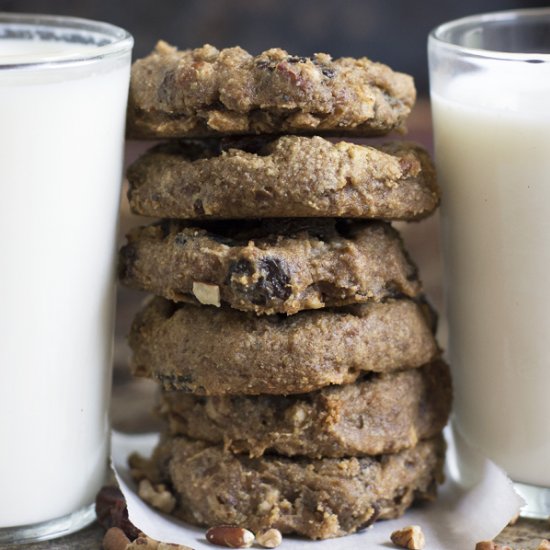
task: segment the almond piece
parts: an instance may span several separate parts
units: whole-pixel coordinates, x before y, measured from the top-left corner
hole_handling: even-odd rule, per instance
[[[206,537],[209,542],[216,545],[232,548],[247,548],[251,547],[255,539],[254,534],[246,529],[234,526],[221,525],[219,526],[211,527],[206,533]]]

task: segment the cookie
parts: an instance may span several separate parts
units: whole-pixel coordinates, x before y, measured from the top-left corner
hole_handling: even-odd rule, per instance
[[[293,314],[301,310],[380,300],[394,296],[418,296],[421,290],[416,268],[406,255],[399,234],[384,222],[351,222],[331,219],[285,220],[250,222],[222,222],[190,227],[181,222],[169,221],[134,229],[128,236],[128,243],[121,249],[119,274],[121,282],[129,287],[146,290],[174,301],[180,301],[193,297],[203,304],[219,305],[225,303],[236,309],[264,314],[284,313]]]
[[[155,297],[136,317],[130,330],[129,343],[133,351],[132,365],[135,374],[156,379],[168,390],[181,390],[202,395],[250,395],[267,394],[284,395],[310,392],[328,385],[352,383],[366,372],[385,372],[422,366],[438,357],[439,351],[425,307],[407,299],[303,312],[290,316],[258,316],[224,307],[218,309],[182,303],[178,304]]]
[[[155,451],[151,464],[140,472],[142,464],[136,460],[131,461],[136,476],[147,475],[153,484],[164,483],[174,495],[176,504],[171,513],[187,522],[207,526],[224,524],[241,526],[256,532],[272,527],[279,529],[284,534],[298,534],[314,539],[323,539],[345,535],[364,529],[379,519],[395,518],[403,514],[415,499],[434,499],[437,483],[442,481],[442,470],[444,458],[444,443],[441,436],[421,442],[413,448],[394,454],[357,458],[325,458],[321,459],[287,458],[271,455],[255,458],[230,453],[219,446],[179,437],[165,439]]]
[[[415,446],[419,440],[433,437],[441,431],[447,422],[452,398],[450,374],[447,365],[440,360],[420,368],[382,374],[372,373],[361,378],[354,384],[328,387],[311,393],[292,396],[242,396],[202,397],[177,391],[163,392],[159,409],[162,416],[167,422],[169,435],[182,435],[215,443],[223,443],[224,447],[236,453],[246,453],[252,456],[274,453],[287,456],[301,455],[312,458],[361,456],[393,453]]]
[[[393,220],[416,220],[427,216],[438,206],[440,194],[435,177],[435,170],[427,152],[415,144],[399,142],[373,147],[345,142],[332,143],[320,137],[286,136],[270,139],[264,136],[235,139],[166,143],[155,147],[135,162],[128,170],[129,191],[128,196],[132,210],[137,214],[163,218],[198,219],[224,219],[286,217],[345,217]]]
[[[130,88],[127,133],[132,138],[193,137],[232,134],[302,133],[315,134],[330,132],[339,134],[378,135],[401,128],[415,101],[416,93],[412,77],[393,71],[388,67],[365,58],[356,59],[348,58],[332,59],[328,54],[317,54],[311,58],[293,56],[276,47],[254,57],[238,46],[221,50],[209,45],[197,49],[180,51],[160,41],[151,55],[133,63]]]

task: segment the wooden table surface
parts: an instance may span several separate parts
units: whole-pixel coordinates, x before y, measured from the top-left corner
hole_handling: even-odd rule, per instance
[[[119,288],[116,330],[115,360],[113,386],[112,411],[113,428],[132,433],[157,430],[160,424],[151,412],[154,402],[156,386],[151,381],[131,379],[128,369],[129,351],[125,341],[131,321],[146,294]],[[399,226],[411,254],[419,266],[425,289],[435,307],[442,313],[441,265],[438,240],[439,220],[437,214],[424,222]],[[515,549],[535,550],[541,538],[550,538],[550,522],[521,519],[513,526],[506,527],[496,540],[502,544],[507,543]],[[16,546],[0,546],[1,550],[11,549],[24,550],[97,550],[101,547],[102,529],[95,524],[82,531],[61,539],[39,543]],[[431,121],[428,101],[420,100],[409,121],[409,132],[407,138],[418,142],[432,150]],[[130,215],[124,196],[121,208],[121,243],[124,234],[131,226],[142,223],[145,219]],[[131,162],[146,148],[148,144],[129,143],[127,149],[127,162]],[[440,330],[439,338],[442,345],[446,344],[446,328],[443,320]]]

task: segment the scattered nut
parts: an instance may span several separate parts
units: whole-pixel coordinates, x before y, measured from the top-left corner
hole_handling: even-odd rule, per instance
[[[422,550],[425,545],[425,538],[420,526],[415,525],[411,526],[408,526],[396,531],[391,534],[391,539],[394,544],[400,547],[410,550]]]
[[[233,548],[247,548],[251,547],[255,539],[254,534],[246,529],[234,526],[221,525],[219,526],[211,527],[206,533],[206,537],[209,542],[216,545]]]
[[[102,544],[104,550],[125,550],[130,541],[126,535],[123,530],[117,527],[110,527],[106,532],[103,539]]]
[[[503,546],[498,544],[493,541],[481,541],[476,544],[475,550],[513,550],[511,547],[507,546]]]
[[[282,536],[281,532],[277,529],[271,528],[256,535],[256,540],[259,545],[265,548],[275,548],[279,546],[282,542]]]
[[[537,550],[550,550],[550,541],[546,539],[542,539],[539,544],[537,548]]]
[[[170,513],[175,508],[176,500],[174,496],[169,492],[164,484],[152,485],[148,479],[142,479],[139,484],[138,491],[139,496],[146,502],[155,508],[165,513]]]
[[[214,285],[200,282],[193,282],[192,292],[200,303],[206,305],[213,305],[217,307],[221,307],[220,298],[220,289],[218,285]]]

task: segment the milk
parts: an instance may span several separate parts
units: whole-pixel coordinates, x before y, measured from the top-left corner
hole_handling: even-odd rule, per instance
[[[129,78],[129,52],[122,57],[68,67],[0,70],[0,403],[0,528],[55,519],[90,505],[103,482],[107,464],[109,424],[107,413],[111,379],[115,238],[120,188],[125,105]],[[0,65],[30,60],[63,53],[76,57],[89,55],[94,46],[11,40],[0,40]]]
[[[446,289],[450,335],[450,359],[454,374],[456,427],[467,440],[487,453],[516,481],[550,488],[550,414],[548,408],[550,384],[550,68],[546,65],[524,63],[501,76],[480,71],[455,78],[444,90],[432,94],[437,167],[443,190],[442,213],[446,270]]]

